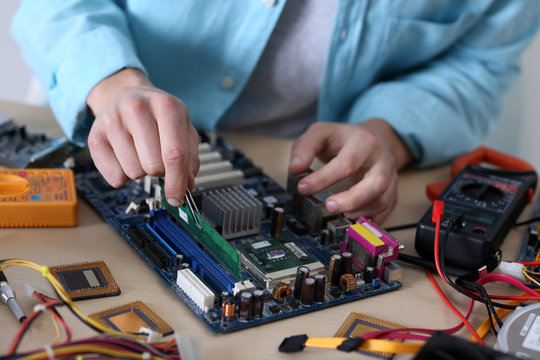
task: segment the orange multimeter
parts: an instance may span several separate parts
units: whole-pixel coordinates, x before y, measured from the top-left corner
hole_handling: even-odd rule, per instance
[[[75,226],[78,220],[77,197],[73,171],[69,169],[0,169],[0,227],[64,227]]]

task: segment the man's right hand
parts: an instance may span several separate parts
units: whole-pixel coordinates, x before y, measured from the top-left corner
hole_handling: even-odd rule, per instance
[[[130,179],[139,179],[146,175],[164,176],[166,199],[172,205],[177,206],[183,203],[184,195],[188,187],[193,187],[195,176],[199,168],[198,150],[199,136],[189,120],[188,109],[181,100],[155,87],[142,72],[136,69],[126,68],[103,80],[94,87],[87,98],[87,103],[95,117],[88,139],[89,150],[97,168],[110,185],[120,187]]]

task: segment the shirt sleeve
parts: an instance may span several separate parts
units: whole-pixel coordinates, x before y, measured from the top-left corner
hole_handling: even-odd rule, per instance
[[[134,67],[146,72],[138,57],[130,35],[128,23],[120,1],[94,0],[90,1],[84,0],[64,0],[34,1],[23,1],[12,22],[12,34],[21,47],[25,58],[36,75],[47,94],[50,105],[57,119],[67,136],[76,142],[85,143],[93,118],[89,113],[86,104],[86,98],[93,87],[100,81],[125,67]]]
[[[448,161],[465,152],[473,149],[495,124],[501,109],[503,91],[512,84],[520,69],[520,53],[533,39],[540,25],[540,2],[536,0],[530,1],[512,1],[502,0],[495,2],[471,28],[444,53],[431,61],[409,72],[373,85],[360,95],[348,113],[347,122],[356,123],[371,118],[382,118],[392,126],[412,151],[417,166],[428,166]]]

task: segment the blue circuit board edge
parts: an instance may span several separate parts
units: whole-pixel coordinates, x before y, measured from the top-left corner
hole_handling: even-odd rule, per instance
[[[535,221],[528,225],[528,228],[523,240],[522,244],[517,260],[522,262],[529,261],[535,261],[537,255],[540,250],[540,241],[539,234],[537,228],[540,224],[540,221]],[[533,211],[532,218],[536,218],[540,217],[540,197],[537,197],[535,202]]]
[[[223,320],[218,300],[216,308],[205,313],[182,291],[176,283],[176,271],[171,269],[167,270],[158,267],[150,258],[130,237],[128,233],[128,228],[145,222],[145,215],[125,214],[126,203],[123,199],[137,203],[149,196],[144,190],[142,185],[132,181],[120,189],[114,189],[108,185],[97,171],[89,171],[76,174],[77,189],[82,196],[87,199],[90,203],[156,273],[207,327],[215,333],[224,333],[242,329],[299,315],[344,303],[384,293],[398,289],[403,285],[397,281],[388,283],[381,281],[380,286],[375,288],[368,284],[360,286],[355,290],[348,292],[343,292],[334,297],[330,296],[323,302],[305,306],[301,304],[292,305],[288,302],[280,302],[270,297],[265,298],[263,317],[246,320],[235,319],[228,321]],[[338,253],[337,249],[331,250],[322,248],[308,235],[298,236],[284,227],[284,234],[290,239],[302,245],[309,253],[328,268],[329,258],[333,253]],[[275,191],[286,193],[281,187],[265,174],[245,179],[244,184],[245,188],[257,188],[262,178]],[[258,236],[262,238],[269,236],[268,224],[263,223],[260,234],[251,237]],[[244,278],[253,280],[254,284],[261,287],[259,283],[247,269],[243,269]],[[230,244],[239,245],[249,237],[232,240]],[[270,307],[277,308],[277,313],[270,311]],[[290,217],[295,215],[288,214],[285,216]],[[223,266],[223,272],[227,271]]]

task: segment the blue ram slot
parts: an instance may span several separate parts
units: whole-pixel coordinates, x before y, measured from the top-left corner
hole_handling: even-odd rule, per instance
[[[165,253],[167,254],[170,260],[168,265],[172,268],[174,265],[175,255],[178,254],[178,251],[174,250],[155,230],[148,225],[149,224],[144,223],[137,226],[146,234],[146,235],[155,240],[155,244]]]
[[[183,229],[174,222],[170,218],[165,210],[158,210],[154,215],[153,229],[164,239],[169,241],[171,246],[183,254],[191,264],[192,269],[215,290],[220,291],[226,291],[232,294],[235,281],[221,266],[204,251],[199,246],[195,240]]]
[[[193,241],[189,235],[175,223],[169,219],[154,220],[154,226],[157,232],[163,237],[171,241],[172,245],[177,247],[191,264],[192,269],[214,289],[220,291],[227,291],[231,293],[234,286],[234,280],[229,276],[224,271],[216,262]]]

